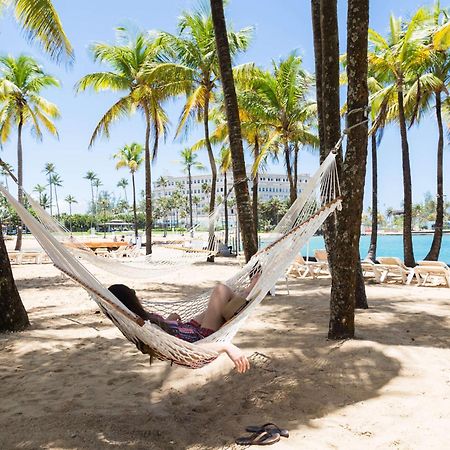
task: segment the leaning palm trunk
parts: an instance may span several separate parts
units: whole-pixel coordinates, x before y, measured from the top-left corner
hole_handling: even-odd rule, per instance
[[[375,261],[376,259],[377,242],[378,220],[378,209],[377,192],[378,188],[377,175],[377,149],[376,134],[374,131],[371,136],[371,145],[372,167],[372,221],[371,238],[368,253],[366,258]]]
[[[402,154],[403,179],[404,197],[404,209],[403,232],[404,260],[405,264],[410,267],[415,267],[412,238],[412,192],[411,175],[409,151],[409,146],[407,136],[407,132],[403,96],[402,81],[400,81],[398,88],[397,95],[399,111],[399,120],[401,136]]]
[[[439,259],[439,255],[442,241],[443,226],[444,208],[443,183],[443,159],[444,135],[442,117],[441,92],[436,92],[435,96],[436,98],[436,117],[438,126],[439,134],[437,152],[437,188],[436,211],[436,216],[434,234],[430,250],[424,260],[431,260],[435,261]]]
[[[249,193],[248,188],[243,147],[238,105],[234,83],[229,45],[227,35],[226,25],[223,8],[223,0],[211,0],[211,10],[214,27],[217,51],[224,97],[228,128],[234,180],[235,192],[239,223],[242,235],[243,246],[246,260],[247,262],[257,251],[257,243]]]
[[[17,147],[18,169],[18,201],[23,204],[23,164],[22,139],[22,131],[23,125],[22,118],[20,118],[18,126],[18,140]],[[16,251],[20,251],[22,247],[22,241],[23,225],[21,221],[19,224],[15,248]]]
[[[145,167],[145,207],[146,221],[145,225],[146,245],[146,255],[151,254],[152,252],[152,210],[151,187],[151,160],[149,144],[150,136],[150,119],[149,112],[147,108],[145,108],[146,125],[145,146],[145,159],[144,163]]]
[[[2,232],[2,228],[0,225],[0,332],[9,331],[20,331],[27,327],[29,324],[28,316],[22,302],[14,281],[8,255]]]

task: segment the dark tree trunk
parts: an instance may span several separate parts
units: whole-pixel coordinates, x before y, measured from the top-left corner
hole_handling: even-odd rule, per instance
[[[444,133],[442,119],[442,114],[441,93],[437,91],[435,95],[436,101],[436,116],[439,134],[437,152],[437,185],[436,208],[436,216],[434,234],[430,250],[424,259],[426,260],[438,261],[441,247],[443,229],[444,207],[443,184],[443,159],[444,137]]]
[[[293,169],[294,187],[295,199],[297,199],[298,181],[298,161],[299,147],[298,143],[294,143],[294,158]]]
[[[223,7],[223,0],[211,0],[211,9],[215,33],[216,45],[220,69],[220,73],[224,95],[224,99],[227,118],[232,163],[239,223],[242,235],[243,246],[246,260],[247,262],[257,251],[257,239],[255,235],[255,230],[247,181],[238,106],[232,70],[232,66]]]
[[[228,208],[228,194],[227,189],[228,191],[227,182],[227,173],[228,172],[224,171],[224,196],[225,194],[224,201],[224,211],[225,231],[225,237],[224,235],[225,244],[228,248],[229,234],[229,229]]]
[[[135,179],[135,175],[132,171],[131,177],[132,175],[132,180],[133,200],[133,206],[134,222],[135,240],[137,245],[138,239],[138,225],[137,216],[136,197]]]
[[[290,159],[290,150],[288,142],[284,142],[284,150],[285,162],[288,180],[289,181],[290,199],[290,206],[294,203],[296,198],[296,194],[294,185],[294,181],[292,173],[292,167]]]
[[[55,199],[57,211],[57,215],[58,221],[60,216],[59,205],[57,193],[57,188],[56,184],[54,185]]]
[[[376,259],[377,242],[378,222],[378,208],[377,193],[378,189],[377,168],[377,151],[376,132],[373,132],[371,136],[371,145],[372,167],[372,221],[371,238],[368,253],[366,258],[375,261]]]
[[[17,147],[18,169],[18,199],[19,203],[23,204],[23,163],[22,140],[22,131],[23,125],[22,118],[20,118],[18,126],[18,138]],[[15,248],[16,251],[20,251],[22,247],[22,243],[23,223],[20,221],[18,226],[16,243]]]
[[[255,228],[255,235],[258,236],[258,195],[259,175],[259,171],[257,170],[253,177],[252,186],[252,201],[253,217]],[[259,142],[258,136],[256,134],[254,145],[254,160],[256,161],[260,153]]]
[[[7,251],[3,237],[1,223],[0,225],[0,332],[11,331],[19,331],[24,329],[29,325],[29,321],[27,313],[23,305],[14,281],[12,272]]]
[[[412,190],[411,175],[409,151],[409,146],[407,136],[407,131],[404,107],[403,94],[403,81],[399,80],[397,95],[399,110],[399,120],[401,136],[402,156],[403,177],[404,199],[403,232],[404,262],[408,267],[413,267],[416,265],[413,251],[412,234]]]
[[[151,191],[152,193],[151,184],[152,177],[151,170],[150,139],[151,122],[150,121],[150,113],[147,106],[144,108],[146,123],[146,129],[144,151],[145,157],[144,161],[145,173],[145,209],[146,221],[145,225],[146,247],[146,255],[151,254],[152,252],[152,204]],[[157,137],[155,137],[155,145],[157,145]]]
[[[346,153],[341,169],[342,209],[338,215],[334,244],[332,250],[332,282],[330,306],[330,317],[328,337],[333,340],[354,337],[354,312],[358,287],[359,243],[367,150],[367,123],[354,128],[349,132]],[[348,82],[347,99],[348,111],[352,113],[348,117],[349,128],[365,119],[365,111],[352,112],[366,107],[368,103],[367,74],[367,53],[368,15],[369,9],[368,0],[348,0],[347,32],[347,72]],[[321,0],[322,56],[323,107],[326,112],[324,137],[327,148],[332,148],[339,138],[339,118],[336,114],[339,107],[339,82],[338,78],[339,56],[337,10],[336,0]]]

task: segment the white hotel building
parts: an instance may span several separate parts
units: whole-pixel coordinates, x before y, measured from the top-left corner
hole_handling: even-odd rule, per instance
[[[258,198],[260,202],[265,202],[273,198],[277,198],[283,201],[289,199],[289,182],[286,174],[260,173],[258,183]],[[210,194],[203,191],[202,186],[206,184],[211,187],[211,174],[201,174],[197,175],[192,175],[192,197],[196,196],[200,201],[198,207],[199,216],[206,216],[206,211],[208,210]],[[152,193],[155,200],[164,196],[171,196],[180,186],[182,195],[188,195],[188,176],[165,176],[167,183],[167,187],[159,187],[155,181]],[[216,204],[224,195],[224,176],[218,173],[216,189]],[[311,177],[307,174],[299,174],[297,189],[299,194],[302,190],[304,185]],[[227,191],[233,186],[233,176],[231,171],[227,173]],[[248,184],[250,195],[252,195],[252,181],[249,179]],[[229,199],[234,199],[234,191],[229,194]],[[234,208],[230,208],[230,216],[235,214]],[[249,167],[246,173],[250,173]],[[194,213],[196,208],[194,205]]]

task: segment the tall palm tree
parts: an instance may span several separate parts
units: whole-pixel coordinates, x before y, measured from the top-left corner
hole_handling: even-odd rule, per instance
[[[92,135],[90,145],[101,135],[109,137],[111,124],[139,110],[144,114],[146,127],[144,144],[145,150],[145,187],[146,221],[146,253],[151,254],[152,203],[151,192],[151,161],[154,161],[157,155],[159,139],[166,134],[168,125],[168,118],[162,106],[165,100],[180,92],[186,86],[181,82],[175,81],[160,71],[155,72],[155,66],[159,59],[159,47],[153,43],[145,33],[138,33],[134,39],[126,29],[119,28],[120,35],[117,43],[113,45],[102,43],[95,44],[90,48],[95,60],[110,67],[109,71],[92,73],[85,76],[78,82],[76,87],[79,92],[93,87],[94,91],[108,90],[125,93],[101,118]],[[150,136],[153,132],[153,148],[150,154]]]
[[[134,223],[135,235],[136,243],[138,239],[138,231],[137,214],[136,199],[135,174],[141,165],[145,161],[142,155],[144,150],[141,144],[135,143],[131,143],[133,144],[126,145],[113,155],[114,159],[119,160],[116,164],[116,169],[119,169],[123,167],[128,168],[130,172],[132,181],[133,205]]]
[[[126,203],[127,201],[127,196],[126,187],[127,187],[129,183],[127,179],[125,178],[121,178],[117,184],[117,187],[122,188],[124,192],[124,197]]]
[[[56,106],[41,96],[40,92],[44,89],[53,86],[59,86],[59,82],[55,78],[44,72],[34,59],[21,54],[17,59],[10,56],[0,58],[0,65],[1,83],[4,88],[0,97],[0,130],[1,142],[5,142],[10,137],[13,127],[17,129],[18,187],[18,202],[23,203],[23,159],[22,136],[23,128],[29,125],[35,137],[39,140],[43,139],[42,127],[57,137],[57,131],[52,119],[59,117],[59,112]],[[20,225],[15,249],[20,251],[22,243],[22,229]]]
[[[427,10],[428,16],[428,21],[424,21],[424,29],[418,32],[427,32],[428,36],[426,41],[427,49],[431,49],[427,58],[420,60],[417,65],[416,77],[406,95],[405,102],[408,107],[413,110],[411,124],[418,120],[423,113],[429,111],[434,106],[435,113],[438,130],[437,159],[437,173],[436,211],[434,233],[432,243],[429,251],[425,258],[427,260],[438,260],[442,241],[444,214],[443,167],[444,133],[442,115],[442,105],[443,95],[448,94],[448,87],[450,83],[450,54],[448,50],[443,48],[441,43],[437,43],[433,38],[446,24],[450,23],[448,11],[442,10],[438,0],[433,7]]]
[[[214,26],[210,8],[204,3],[200,8],[192,12],[184,12],[181,16],[178,23],[178,35],[160,33],[160,44],[165,50],[170,61],[165,66],[177,73],[179,78],[185,80],[190,88],[178,125],[177,134],[191,125],[193,118],[203,123],[204,138],[212,176],[209,210],[210,214],[214,211],[217,179],[217,169],[213,149],[211,142],[209,125],[210,117],[210,104],[215,98],[220,75],[218,56],[215,41]],[[245,28],[237,32],[229,31],[227,35],[230,43],[228,47],[231,58],[248,48],[252,28]]]
[[[93,225],[93,219],[92,219],[96,212],[95,198],[94,195],[94,183],[98,178],[97,174],[96,173],[92,171],[88,171],[84,177],[82,177],[90,182],[91,192],[91,202],[92,208],[91,225],[91,229]]]
[[[78,202],[75,197],[69,194],[69,195],[66,196],[64,200],[68,203],[69,207],[70,231],[72,235],[72,204],[74,203],[78,203]]]
[[[55,195],[55,200],[57,211],[57,216],[59,219],[60,214],[58,198],[57,191],[57,187],[62,187],[62,186],[63,181],[59,174],[55,173],[54,172],[51,176],[51,183],[52,183]]]
[[[157,179],[156,184],[156,186],[162,188],[163,192],[164,198],[166,197],[166,189],[168,185],[168,179],[165,177],[161,176]],[[164,229],[163,233],[163,237],[167,237],[167,219],[166,214],[168,210],[167,206],[164,209],[163,207],[164,216],[164,220],[163,229]]]
[[[188,175],[188,189],[189,209],[190,225],[191,235],[193,235],[193,220],[192,187],[192,169],[204,169],[204,166],[201,162],[197,161],[198,155],[190,148],[185,148],[180,154],[182,158],[181,162],[183,166],[184,170]]]
[[[48,196],[49,199],[50,215],[52,215],[52,209],[53,199],[52,197],[53,193],[52,176],[55,172],[55,165],[52,163],[46,163],[44,167],[43,171],[48,178],[49,195]]]
[[[0,9],[6,6],[14,6],[16,19],[28,33],[29,38],[35,37],[51,57],[58,60],[59,55],[73,56],[73,51],[65,34],[58,16],[50,0],[15,0],[11,3],[7,0],[0,0]],[[1,274],[0,307],[0,331],[20,331],[29,325],[28,317],[14,282],[8,256],[0,227],[0,270]]]
[[[95,213],[97,213],[97,205],[99,201],[99,187],[103,185],[102,181],[97,176],[93,181],[92,183],[95,188],[95,195],[94,199],[95,205]]]
[[[33,191],[38,193],[39,197],[39,203],[42,207],[42,195],[45,191],[47,186],[38,184],[33,188]]]
[[[407,112],[405,108],[405,92],[411,80],[411,75],[416,78],[417,68],[422,60],[428,57],[430,50],[425,42],[425,34],[417,32],[427,18],[427,13],[424,8],[420,8],[406,25],[401,19],[391,16],[390,21],[390,32],[386,39],[373,30],[369,30],[369,37],[372,47],[368,54],[369,64],[373,74],[388,77],[390,83],[379,94],[383,98],[378,121],[383,122],[386,117],[395,116],[400,126],[402,153],[404,208],[403,235],[404,257],[405,264],[411,267],[415,265],[412,237],[412,190],[409,147],[407,132]]]

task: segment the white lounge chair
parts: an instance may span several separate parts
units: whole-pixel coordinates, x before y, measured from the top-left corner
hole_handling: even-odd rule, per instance
[[[436,277],[442,279],[446,285],[446,286],[450,288],[450,269],[446,263],[439,261],[419,261],[417,266],[414,269],[414,273],[416,277],[418,284],[422,286],[426,284],[430,277]]]
[[[381,281],[383,277],[386,270],[381,267],[380,264],[376,264],[372,261],[367,259],[361,261],[361,266],[364,278],[365,277],[373,277],[377,283],[381,283]]]
[[[327,253],[325,249],[318,249],[314,251],[314,255],[319,266],[318,270],[318,274],[319,273],[325,272],[326,274],[330,274],[328,260]]]
[[[414,269],[408,267],[397,257],[379,257],[378,259],[380,268],[383,272],[380,281],[384,282],[388,276],[400,277],[403,284],[410,284],[415,274]]]

